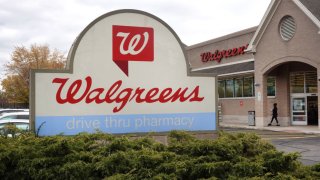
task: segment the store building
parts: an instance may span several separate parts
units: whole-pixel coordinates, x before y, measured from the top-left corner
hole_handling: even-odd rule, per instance
[[[218,77],[218,84],[219,104],[221,107],[222,122],[228,124],[237,124],[241,125],[248,124],[248,111],[255,111],[255,125],[259,127],[267,126],[270,121],[272,115],[271,111],[274,103],[278,103],[278,117],[281,126],[306,125],[315,125],[319,126],[319,112],[320,68],[320,0],[272,0],[261,22],[258,26],[237,32],[221,37],[187,47],[187,54],[192,72]]]

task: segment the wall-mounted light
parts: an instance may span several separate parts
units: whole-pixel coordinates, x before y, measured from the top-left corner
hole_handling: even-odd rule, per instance
[[[257,87],[261,85],[259,83],[255,83],[255,84],[253,85]]]

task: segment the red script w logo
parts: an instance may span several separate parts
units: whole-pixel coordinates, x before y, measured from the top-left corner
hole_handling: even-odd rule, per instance
[[[122,71],[128,76],[128,61],[154,61],[154,33],[153,28],[145,27],[121,26],[115,25],[112,27],[113,33],[112,37],[113,45],[113,60]]]

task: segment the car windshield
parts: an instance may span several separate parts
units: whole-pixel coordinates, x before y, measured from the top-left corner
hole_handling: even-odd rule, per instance
[[[13,119],[17,119],[17,116],[15,115],[10,115],[8,116],[0,117],[0,120],[4,120]]]

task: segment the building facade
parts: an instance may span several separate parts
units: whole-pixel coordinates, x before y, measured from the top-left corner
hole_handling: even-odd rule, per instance
[[[312,125],[319,126],[319,115],[320,66],[320,1],[316,0],[272,0],[260,24],[257,26],[221,37],[187,47],[187,54],[190,66],[192,72],[218,77],[218,83],[219,105],[221,109],[221,122],[228,124],[248,124],[248,111],[255,111],[255,125],[259,127],[267,126],[271,120],[273,104],[278,103],[278,118],[281,126],[306,125]]]

